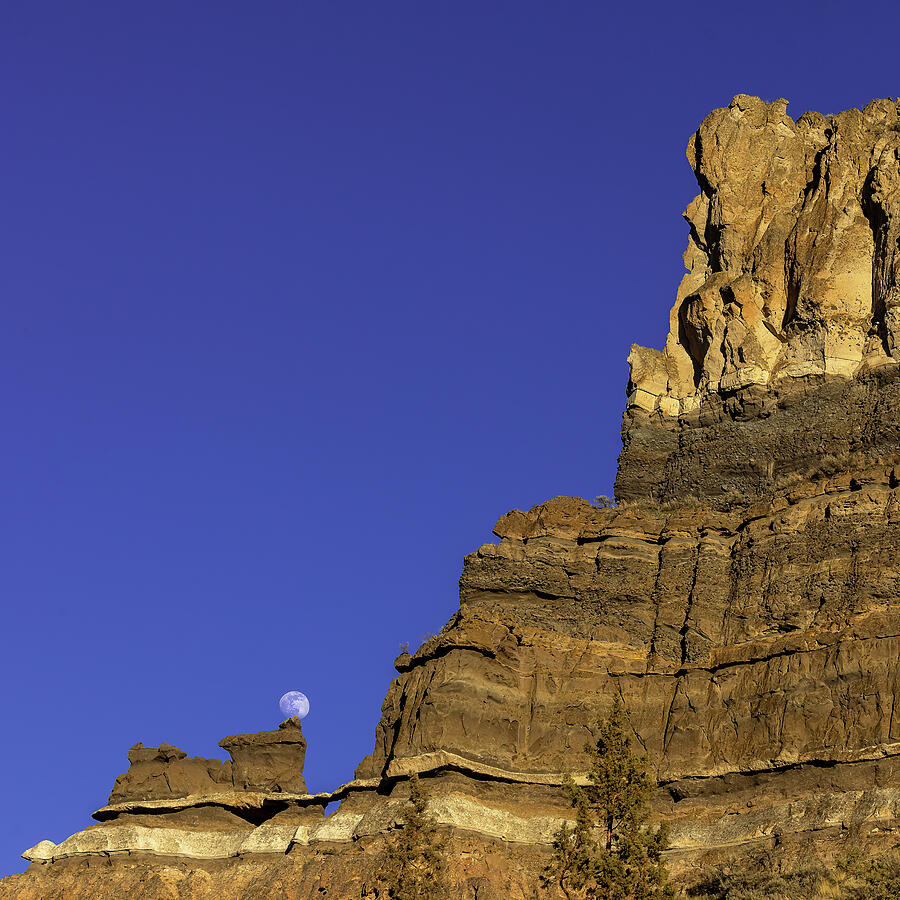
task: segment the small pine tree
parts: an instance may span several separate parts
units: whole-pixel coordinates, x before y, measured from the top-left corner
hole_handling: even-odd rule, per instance
[[[617,697],[612,714],[600,723],[596,743],[585,746],[590,759],[587,787],[579,787],[569,776],[566,783],[576,814],[575,827],[564,825],[555,837],[553,858],[542,875],[542,886],[556,885],[568,900],[666,900],[675,896],[660,855],[668,843],[668,828],[664,825],[652,831],[646,824],[649,812],[649,797],[653,786],[648,771],[647,758],[632,752],[626,711]]]
[[[410,796],[405,814],[405,821],[402,827],[396,830],[389,840],[386,851],[382,879],[387,884],[388,896],[396,900],[441,900],[445,899],[443,845],[434,822],[427,813],[427,798],[420,785],[418,775],[410,778]]]

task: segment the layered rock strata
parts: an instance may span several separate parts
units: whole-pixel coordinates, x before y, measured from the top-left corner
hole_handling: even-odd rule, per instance
[[[232,760],[189,758],[183,750],[166,743],[157,748],[136,744],[128,751],[129,771],[117,777],[107,804],[92,814],[98,823],[58,844],[44,840],[24,853],[25,858],[39,864],[96,856],[107,858],[112,854],[142,854],[199,860],[219,860],[251,853],[281,853],[324,822],[324,809],[332,795],[308,795],[302,774],[306,747],[299,718],[284,720],[277,730],[225,737],[219,744],[230,752]]]
[[[701,190],[683,213],[690,229],[684,260],[687,269],[669,317],[669,335],[662,351],[632,346],[622,459],[615,494],[620,501],[648,498],[662,503],[694,499],[720,506],[739,505],[763,496],[786,478],[806,478],[822,458],[860,452],[870,459],[893,452],[898,437],[892,415],[900,339],[900,101],[880,100],[830,117],[807,111],[795,121],[786,115],[786,101],[767,102],[740,94],[725,108],[710,113],[688,144],[687,154]]]
[[[438,635],[396,661],[398,675],[388,689],[373,749],[350,783],[327,795],[305,793],[299,723],[272,733],[224,739],[233,762],[188,758],[174,747],[131,748],[130,765],[92,827],[57,846],[46,842],[28,851],[30,871],[0,883],[0,897],[384,897],[378,869],[385,843],[404,818],[410,775],[421,774],[431,813],[448,840],[448,898],[532,898],[555,831],[572,815],[562,784],[567,772],[583,779],[584,747],[615,698],[621,696],[658,779],[653,816],[672,823],[670,866],[684,880],[711,863],[766,851],[781,857],[828,853],[852,840],[871,845],[893,845],[900,825],[900,397],[898,261],[900,105],[886,100],[828,118],[807,112],[794,123],[784,105],[741,96],[706,118],[687,149],[702,192],[689,208],[688,272],[678,294],[664,351],[634,348],[614,509],[599,509],[579,498],[561,498],[501,517],[494,542],[465,558],[458,611]]]

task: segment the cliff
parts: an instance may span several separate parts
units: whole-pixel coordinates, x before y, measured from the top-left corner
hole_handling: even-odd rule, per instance
[[[437,636],[395,662],[399,675],[389,686],[372,753],[360,764],[354,781],[328,794],[308,795],[302,780],[303,741],[297,721],[272,732],[223,740],[234,762],[187,758],[175,747],[135,748],[96,825],[56,846],[46,841],[27,851],[29,872],[0,881],[0,897],[377,898],[380,851],[403,813],[410,775],[423,775],[432,816],[445,832],[453,899],[532,898],[556,828],[572,814],[561,786],[565,772],[580,773],[592,729],[619,695],[658,775],[653,814],[673,824],[669,866],[685,880],[712,863],[765,850],[781,856],[827,854],[849,839],[880,847],[900,825],[900,714],[894,714],[900,683],[900,308],[900,104],[885,100],[829,117],[807,112],[794,123],[784,104],[740,96],[705,119],[687,148],[701,191],[684,214],[690,226],[685,275],[670,317],[670,332],[663,351],[633,347],[615,508],[599,509],[579,498],[561,498],[503,516],[494,528],[498,539],[465,558],[458,611]]]
[[[687,269],[670,315],[670,330],[663,351],[633,346],[616,495],[620,502],[641,499],[669,502],[699,501],[719,509],[743,505],[766,496],[790,479],[805,479],[824,456],[837,457],[845,470],[897,450],[896,406],[891,406],[900,341],[900,104],[886,99],[830,117],[806,112],[795,123],[785,114],[786,100],[769,104],[740,94],[728,107],[709,114],[688,144],[688,157],[702,191],[683,213],[690,229],[684,260]]]

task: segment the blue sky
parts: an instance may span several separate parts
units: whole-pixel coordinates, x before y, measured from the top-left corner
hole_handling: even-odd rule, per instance
[[[900,92],[893,44],[900,18],[894,4],[745,3],[453,2],[195,2],[14,2],[0,9],[3,302],[0,367],[4,432],[0,448],[0,573],[4,812],[0,827],[0,872],[21,871],[19,852],[43,838],[59,841],[84,826],[106,797],[132,743],[170,741],[193,755],[215,755],[221,736],[276,726],[278,696],[292,688],[309,694],[307,781],[317,791],[345,782],[367,752],[400,643],[417,644],[455,612],[461,558],[486,540],[498,516],[557,495],[612,493],[629,344],[662,345],[687,233],[679,213],[697,191],[683,149],[705,114],[740,92],[791,99],[790,113],[836,111]]]

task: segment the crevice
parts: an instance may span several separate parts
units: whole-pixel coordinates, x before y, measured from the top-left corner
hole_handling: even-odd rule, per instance
[[[139,801],[131,801],[128,808],[108,811],[100,810],[93,814],[93,818],[101,822],[115,820],[121,815],[149,816],[162,818],[177,813],[202,809],[215,809],[224,810],[253,825],[258,826],[291,806],[289,801],[267,800],[261,806],[255,807],[233,804],[220,800],[192,803],[186,806],[168,807],[157,807],[141,806]],[[305,804],[311,806],[322,805],[319,803]],[[187,798],[172,798],[178,800]]]
[[[425,654],[413,656],[409,663],[399,670],[403,675],[433,660],[440,659],[457,650],[472,652],[490,659],[496,659],[496,652],[489,648],[473,644],[452,643],[442,645],[432,651]]]
[[[834,643],[810,648],[798,648],[788,649],[761,656],[721,663],[710,666],[683,666],[676,671],[616,672],[609,672],[609,677],[614,678],[624,677],[641,679],[647,677],[680,679],[692,673],[705,673],[714,675],[725,670],[764,663],[788,656],[797,656],[833,650],[839,645],[840,641]],[[855,636],[846,637],[858,642],[887,640],[900,638],[899,634],[873,635],[865,637]]]
[[[683,669],[687,661],[687,639],[689,628],[689,624],[692,610],[700,563],[701,551],[700,541],[698,541],[695,547],[691,582],[687,597],[685,614],[682,626],[679,633],[681,637],[681,663]]]
[[[696,295],[690,295],[682,302],[678,310],[678,340],[682,347],[687,351],[692,363],[694,387],[699,387],[703,371],[703,363],[710,347],[709,337],[699,332],[688,320],[688,305],[700,298]]]
[[[654,579],[654,586],[651,601],[654,605],[654,619],[649,648],[648,649],[647,660],[648,665],[657,652],[656,644],[658,632],[660,609],[662,600],[659,587],[659,582],[663,567],[663,548],[661,545],[657,552],[657,568]]]
[[[785,309],[780,327],[782,334],[795,319],[800,291],[801,277],[796,264],[795,254],[790,251],[790,236],[785,243],[785,271],[784,275],[785,285]]]
[[[661,787],[668,787],[672,785],[698,783],[737,778],[754,778],[767,775],[777,775],[806,767],[817,769],[832,769],[844,766],[852,766],[876,762],[885,759],[891,759],[900,756],[900,751],[893,753],[884,752],[879,747],[878,755],[854,760],[826,759],[811,759],[790,763],[774,764],[763,768],[745,769],[736,769],[728,772],[705,775],[691,775],[659,780],[657,784]]]
[[[873,242],[871,304],[871,331],[877,335],[886,354],[891,355],[886,318],[886,298],[892,282],[891,271],[894,254],[890,249],[890,225],[888,217],[883,206],[876,198],[877,191],[875,184],[878,170],[876,165],[869,172],[864,182],[861,199],[861,206],[871,229]]]
[[[833,644],[823,645],[819,647],[787,649],[770,654],[745,660],[723,663],[708,667],[701,667],[700,670],[714,674],[729,668],[763,663],[788,656],[809,654],[832,650],[839,646],[842,641],[838,641]],[[852,636],[853,640],[861,642],[873,640],[884,640],[900,638],[900,634],[891,634],[887,635],[873,635],[868,637]],[[690,671],[698,671],[698,668],[681,670],[685,674]]]
[[[666,710],[662,736],[662,740],[663,754],[667,753],[670,741],[670,733],[669,735],[670,722],[676,698],[681,687],[680,677],[675,684],[671,699],[667,705]]]

